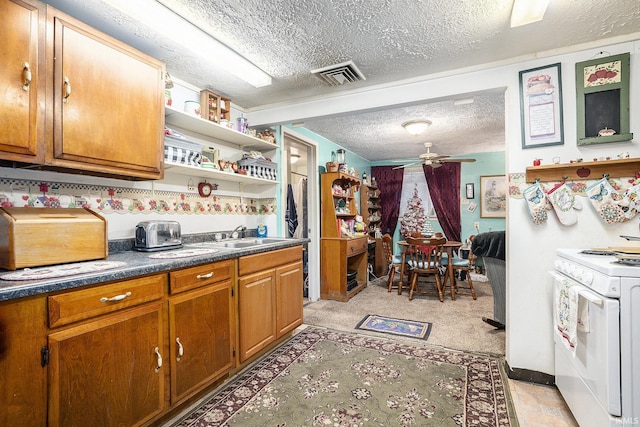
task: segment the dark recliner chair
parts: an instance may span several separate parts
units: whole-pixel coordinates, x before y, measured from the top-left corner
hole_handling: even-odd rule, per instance
[[[473,240],[471,250],[477,257],[482,257],[488,278],[492,288],[494,301],[494,315],[493,319],[483,317],[482,320],[498,329],[505,329],[506,321],[506,264],[505,260],[506,244],[506,236],[505,231],[479,233]]]

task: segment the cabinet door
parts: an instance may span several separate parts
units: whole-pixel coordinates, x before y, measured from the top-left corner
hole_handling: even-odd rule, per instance
[[[276,311],[278,338],[283,335],[301,325],[303,320],[303,266],[301,261],[297,263],[291,264],[276,269],[276,283],[277,309]]]
[[[265,272],[257,273],[239,278],[239,293],[238,297],[239,317],[240,362],[245,361],[276,339],[275,280],[275,270],[271,269]]]
[[[231,291],[232,287],[231,281],[225,281],[214,286],[210,286],[173,297],[169,301],[170,335],[171,393],[171,403],[173,404],[230,371],[233,366],[233,346],[232,336],[233,316]]]
[[[46,323],[46,300],[44,296],[0,302],[0,426],[46,426],[47,410],[47,369],[41,365],[41,349],[46,346],[47,332]]]
[[[164,158],[164,66],[159,62],[53,9],[49,9],[49,24],[54,25],[53,104],[53,151],[48,161],[54,165],[141,178],[161,178]]]
[[[49,335],[50,362],[49,373],[49,426],[131,426],[141,424],[163,411],[165,366],[160,366],[163,346],[162,303],[158,302],[102,317],[95,321],[69,328]]]
[[[43,143],[44,139],[44,102],[45,97],[44,82],[44,38],[45,8],[37,2],[16,0],[0,0],[0,37],[3,41],[0,45],[0,125],[0,158],[8,160],[34,163],[43,161],[44,157]]]

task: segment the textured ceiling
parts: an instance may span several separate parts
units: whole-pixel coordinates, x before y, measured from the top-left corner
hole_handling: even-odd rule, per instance
[[[203,88],[209,88],[230,97],[235,104],[248,110],[321,98],[355,90],[363,90],[458,69],[520,58],[528,58],[535,53],[640,32],[640,0],[552,0],[542,22],[512,29],[509,25],[512,0],[270,0],[207,1],[203,0],[160,0],[167,6],[244,56],[273,77],[273,85],[257,89],[236,78],[219,60],[177,45],[164,34],[157,34],[113,9],[101,0],[44,0],[50,4],[129,44],[166,62],[170,74]],[[504,150],[504,106],[502,92],[477,95],[473,104],[453,106],[450,101],[405,107],[390,106],[388,111],[366,112],[328,118],[305,119],[305,127],[371,160],[381,160],[411,157],[424,151],[422,144],[425,140],[405,135],[398,125],[408,117],[425,117],[448,124],[428,133],[436,151],[447,154]],[[310,74],[310,70],[352,60],[367,80],[341,86],[329,87]],[[397,150],[399,143],[408,150]]]

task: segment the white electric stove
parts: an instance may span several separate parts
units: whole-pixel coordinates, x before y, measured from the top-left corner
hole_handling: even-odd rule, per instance
[[[588,251],[577,249],[558,249],[551,274],[554,284],[554,315],[555,373],[556,385],[581,427],[601,427],[640,426],[640,257],[626,256],[605,251]],[[573,295],[579,309],[579,327],[569,336],[558,332],[556,311],[565,314],[567,295]],[[577,310],[575,302],[572,309]]]

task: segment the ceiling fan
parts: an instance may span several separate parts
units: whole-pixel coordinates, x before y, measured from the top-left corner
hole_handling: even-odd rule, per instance
[[[432,142],[425,142],[424,145],[427,151],[419,156],[419,161],[392,168],[395,169],[403,168],[422,163],[433,168],[437,168],[441,166],[446,162],[475,162],[475,159],[465,158],[449,158],[449,155],[443,155],[431,152],[430,150],[432,146]]]

